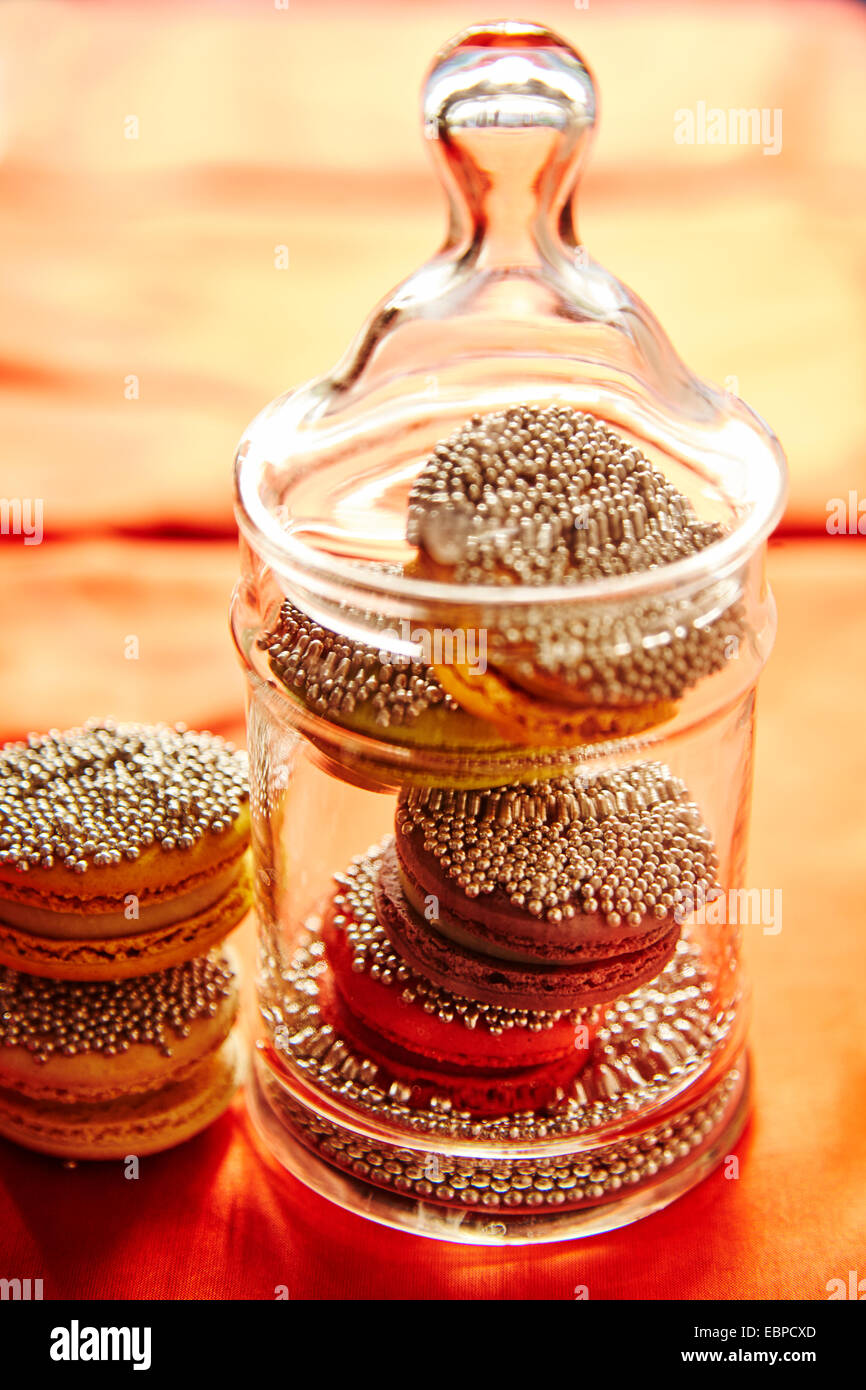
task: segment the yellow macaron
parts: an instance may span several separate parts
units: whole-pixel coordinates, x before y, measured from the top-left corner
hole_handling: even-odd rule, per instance
[[[35,1149],[72,1158],[111,1157],[155,1151],[181,1141],[209,1123],[230,1101],[239,1078],[239,1051],[232,1036],[239,1000],[233,957],[220,951],[163,971],[120,982],[53,981],[0,968],[0,1134]]]
[[[36,737],[0,748],[0,963],[28,973],[78,980],[118,979],[161,970],[203,953],[226,935],[250,907],[250,888],[246,852],[250,835],[246,756],[218,737],[174,727],[92,722],[83,728]]]
[[[207,1056],[191,1074],[147,1093],[118,1098],[110,1103],[78,1102],[69,1104],[41,1101],[0,1090],[0,1135],[30,1149],[59,1158],[81,1160],[115,1160],[157,1153],[175,1146],[201,1132],[222,1114],[231,1102],[243,1078],[243,1050],[236,1036],[232,1034],[219,1049]]]

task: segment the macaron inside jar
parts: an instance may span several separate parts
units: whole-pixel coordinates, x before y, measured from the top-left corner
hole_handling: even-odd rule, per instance
[[[522,1006],[575,1008],[616,998],[657,975],[672,955],[681,931],[676,906],[683,891],[703,893],[715,882],[716,858],[712,841],[686,788],[664,765],[647,763],[608,773],[472,792],[412,789],[401,797],[396,820],[396,838],[382,865],[378,903],[381,923],[408,960],[440,983],[447,975],[453,987],[482,999]]]
[[[565,407],[517,406],[503,412],[474,416],[433,450],[415,481],[409,499],[407,538],[418,549],[412,572],[449,584],[539,588],[539,601],[506,631],[488,632],[488,669],[479,673],[458,662],[436,667],[436,676],[454,699],[516,741],[586,741],[631,735],[671,718],[684,693],[735,655],[742,630],[741,605],[731,593],[710,584],[700,600],[640,598],[581,606],[579,585],[650,571],[696,555],[724,536],[720,522],[700,520],[690,500],[635,446],[597,417]],[[543,588],[575,587],[574,603],[546,603]]]

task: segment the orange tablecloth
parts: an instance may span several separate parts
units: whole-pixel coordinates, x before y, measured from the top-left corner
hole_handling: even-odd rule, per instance
[[[370,1226],[311,1195],[253,1148],[241,1104],[197,1141],[144,1164],[137,1184],[102,1166],[69,1169],[0,1143],[0,1275],[44,1278],[46,1296],[269,1297],[284,1283],[293,1298],[567,1298],[580,1282],[597,1298],[825,1298],[828,1279],[866,1272],[864,912],[860,875],[866,849],[863,604],[866,552],[857,540],[826,535],[827,501],[865,488],[864,429],[864,12],[845,5],[591,5],[524,2],[521,13],[553,24],[585,50],[603,89],[603,120],[580,219],[587,244],[651,302],[689,363],[720,382],[729,376],[778,431],[792,460],[792,499],[769,565],[780,610],[780,639],[761,688],[750,882],[784,887],[784,931],[747,936],[755,999],[756,1105],[736,1183],[718,1173],[671,1208],[630,1229],[568,1246],[502,1252],[443,1246]],[[246,5],[50,6],[12,1],[0,8],[0,61],[7,77],[0,102],[0,387],[4,495],[44,498],[45,543],[34,548],[4,537],[0,557],[5,639],[0,657],[0,736],[73,723],[92,714],[177,719],[242,737],[242,682],[226,632],[226,604],[236,571],[228,470],[235,439],[264,400],[333,361],[371,303],[434,246],[442,214],[414,123],[417,85],[431,51],[476,14],[470,5]],[[783,108],[783,154],[675,145],[672,111],[697,103]],[[274,246],[289,246],[289,271],[274,270]],[[124,660],[127,635],[139,637],[139,660]],[[128,115],[139,118],[139,140],[123,139]],[[124,399],[128,376],[139,378],[139,399]]]

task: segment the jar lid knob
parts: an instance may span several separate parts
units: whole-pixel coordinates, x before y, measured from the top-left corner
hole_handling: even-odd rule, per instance
[[[536,259],[545,235],[558,234],[574,244],[570,202],[595,120],[596,94],[592,76],[579,54],[562,38],[542,26],[520,21],[501,21],[469,28],[452,39],[436,56],[423,87],[424,135],[432,143],[449,196],[451,219],[448,245],[474,249],[491,261]]]

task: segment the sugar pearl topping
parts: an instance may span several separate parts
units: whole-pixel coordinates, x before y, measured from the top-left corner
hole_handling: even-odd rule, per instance
[[[0,748],[0,862],[22,871],[61,865],[78,873],[138,857],[150,845],[166,851],[189,848],[206,835],[224,833],[233,823],[247,797],[247,756],[213,734],[189,732],[181,726],[93,723],[79,729],[38,736]]]
[[[676,700],[701,678],[714,673],[738,653],[743,633],[743,611],[739,600],[731,603],[722,586],[710,586],[703,592],[698,606],[691,600],[650,600],[570,613],[531,608],[524,617],[520,649],[511,646],[507,635],[492,631],[487,638],[490,664],[505,667],[518,684],[535,679],[540,674],[578,685],[589,704],[636,705],[655,700]]]
[[[267,651],[271,669],[283,685],[298,692],[310,708],[323,715],[350,716],[357,710],[368,709],[381,727],[410,723],[428,709],[438,706],[455,709],[454,701],[445,693],[428,664],[414,660],[401,660],[373,646],[351,640],[319,625],[287,600],[283,604],[276,625],[260,639],[260,646]]]
[[[722,536],[721,526],[698,520],[690,503],[642,453],[593,416],[563,407],[518,407],[496,414],[476,416],[435,448],[410,493],[407,537],[439,563],[453,567],[457,582],[529,584],[567,583],[646,570],[692,555]]]
[[[37,1062],[47,1062],[51,1057],[95,1053],[108,1057],[124,1053],[134,1044],[150,1045],[170,1057],[172,1039],[187,1036],[194,1021],[212,1016],[233,988],[234,974],[224,957],[214,955],[195,959],[169,969],[123,981],[81,983],[43,979],[0,966],[0,1046],[25,1048]]]
[[[448,567],[455,582],[505,585],[566,585],[651,570],[698,553],[724,534],[719,523],[699,521],[690,503],[642,453],[592,416],[557,407],[542,409],[523,407],[472,419],[433,451],[410,493],[407,538],[436,563]],[[592,605],[539,604],[525,609],[519,630],[501,632],[492,621],[487,634],[489,661],[522,683],[544,675],[581,689],[586,703],[624,705],[678,699],[685,690],[738,654],[744,615],[735,585],[712,581],[691,597],[643,599]]]
[[[717,863],[713,844],[684,785],[662,764],[648,763],[583,779],[560,777],[532,785],[512,785],[486,791],[414,788],[401,796],[397,816],[398,833],[415,837],[470,899],[502,889],[511,903],[553,923],[582,914],[599,914],[612,929],[625,922],[637,927],[648,915],[660,920],[673,915],[681,894],[705,892],[713,884]]]

